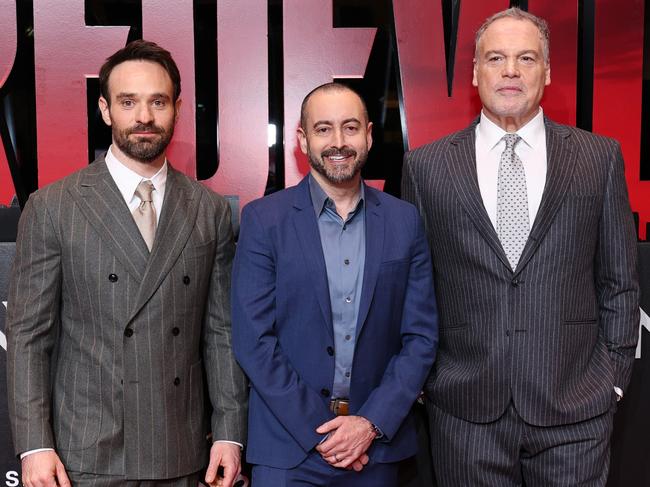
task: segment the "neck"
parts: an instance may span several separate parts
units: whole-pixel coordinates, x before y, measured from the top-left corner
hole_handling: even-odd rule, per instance
[[[111,146],[111,151],[119,162],[139,175],[145,178],[152,178],[160,169],[164,165],[166,158],[164,153],[159,156],[151,162],[141,162],[130,157],[120,150],[118,146],[114,142]]]
[[[500,116],[490,113],[483,108],[483,113],[488,119],[508,133],[513,133],[519,130],[534,118],[539,112],[539,106],[536,110],[524,116]]]
[[[312,168],[311,173],[325,193],[334,203],[338,214],[343,218],[347,218],[348,213],[354,209],[359,200],[361,191],[360,184],[361,180],[360,173],[357,173],[351,180],[339,183],[332,183]]]

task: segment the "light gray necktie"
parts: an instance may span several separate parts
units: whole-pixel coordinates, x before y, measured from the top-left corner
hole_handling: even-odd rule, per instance
[[[503,248],[513,271],[515,270],[528,237],[530,229],[529,221],[527,189],[524,168],[521,160],[514,151],[514,147],[521,138],[516,134],[506,134],[503,138],[507,146],[502,153],[498,175],[497,210],[497,232]]]
[[[152,199],[152,192],[155,189],[151,181],[144,180],[139,183],[134,193],[141,199],[141,203],[132,213],[136,224],[150,252],[151,251],[156,230],[156,214]]]

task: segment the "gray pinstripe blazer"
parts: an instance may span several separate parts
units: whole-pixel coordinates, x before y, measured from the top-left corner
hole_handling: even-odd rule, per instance
[[[541,426],[565,424],[591,418],[607,410],[612,405],[614,385],[625,389],[631,375],[639,316],[639,291],[636,273],[636,237],[625,184],[623,159],[618,144],[613,140],[546,120],[548,171],[541,205],[516,271],[512,271],[482,202],[476,172],[475,143],[475,122],[470,127],[406,154],[403,171],[402,196],[417,205],[424,219],[432,253],[439,311],[440,341],[437,359],[426,386],[428,397],[443,410],[472,422],[487,422],[498,419],[512,399],[523,420]]]
[[[130,213],[102,158],[86,168],[32,194],[20,220],[7,315],[9,408],[16,453],[42,447],[54,447],[69,470],[151,479],[172,478],[202,469],[207,458],[203,376],[205,370],[213,407],[212,426],[213,438],[245,442],[247,384],[231,353],[229,297],[231,264],[234,248],[229,206],[223,198],[170,167],[163,206],[154,246],[150,255]]]

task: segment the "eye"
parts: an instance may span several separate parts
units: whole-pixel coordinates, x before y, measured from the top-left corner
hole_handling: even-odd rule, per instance
[[[349,125],[344,127],[345,132],[349,134],[354,134],[358,132],[359,131],[359,127],[356,125]]]
[[[487,62],[493,64],[501,62],[504,59],[502,55],[497,54],[493,54],[488,57]]]
[[[131,108],[135,106],[135,102],[133,100],[129,99],[122,99],[120,103],[123,108]]]
[[[522,55],[520,59],[523,63],[530,64],[534,63],[536,62],[536,58],[530,55]]]
[[[164,100],[160,99],[157,99],[152,102],[152,106],[156,108],[163,108],[166,106],[166,102]]]
[[[319,135],[326,135],[330,133],[331,128],[326,126],[320,126],[315,129],[315,133]]]

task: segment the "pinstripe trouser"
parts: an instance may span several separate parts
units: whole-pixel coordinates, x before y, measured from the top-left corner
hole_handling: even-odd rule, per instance
[[[73,487],[198,487],[201,476],[199,472],[185,476],[171,479],[155,480],[126,480],[123,476],[102,475],[87,473],[68,471],[68,475]]]
[[[440,487],[517,486],[535,487],[576,486],[604,486],[607,480],[610,454],[609,444],[615,407],[601,415],[578,423],[557,426],[543,427],[527,424],[518,414],[512,403],[498,420],[490,423],[472,423],[456,417],[440,409],[428,401],[427,405],[430,421],[432,456],[436,478]]]

